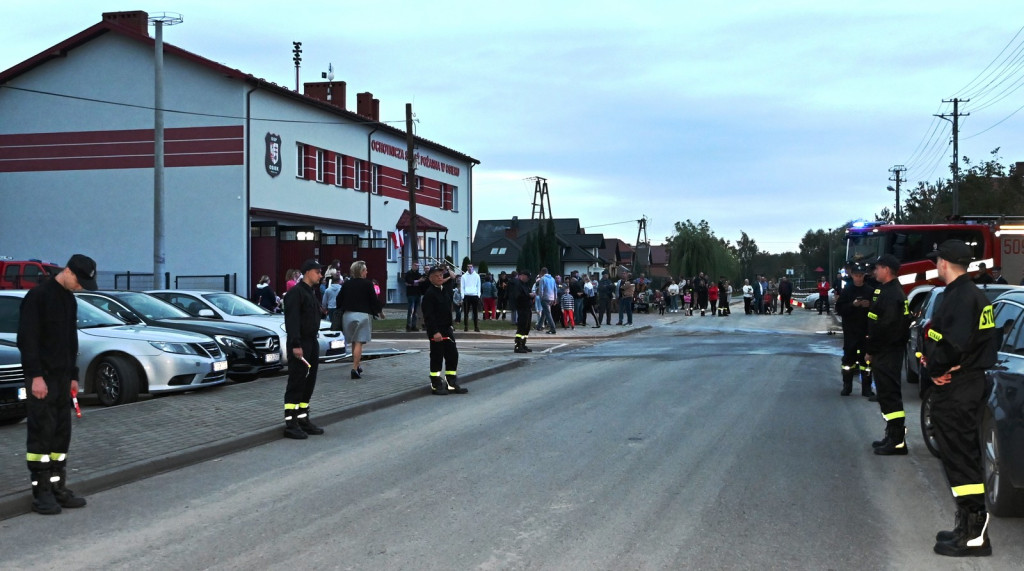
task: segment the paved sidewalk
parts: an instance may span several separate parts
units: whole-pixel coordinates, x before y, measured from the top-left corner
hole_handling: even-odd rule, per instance
[[[82,419],[73,419],[73,434],[68,466],[70,487],[85,496],[126,483],[282,438],[284,375],[280,375],[242,384],[231,384],[186,394],[168,395],[114,408],[84,407]],[[328,430],[339,430],[335,422],[430,394],[425,372],[427,357],[424,351],[364,360],[364,379],[350,380],[348,363],[322,365],[312,405],[312,418]],[[685,317],[681,314],[634,315],[634,326],[579,327],[574,330],[558,329],[554,336],[531,330],[531,339],[535,342],[574,340],[581,343],[605,341],[649,329],[653,325],[681,324],[696,331],[711,328],[795,331],[809,332],[827,328],[832,319],[797,315],[785,317],[747,316],[734,312],[731,318]],[[31,498],[25,459],[25,424],[0,428],[0,520],[30,511]],[[514,331],[479,333],[458,331],[460,340],[508,338],[509,352],[463,352],[459,360],[459,382],[471,388],[474,380],[544,359],[545,354],[514,355],[511,351]],[[388,339],[412,339],[426,341],[423,333],[380,332],[366,349],[385,350]]]

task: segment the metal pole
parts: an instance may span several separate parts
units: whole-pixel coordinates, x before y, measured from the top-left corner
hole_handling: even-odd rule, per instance
[[[159,19],[154,21],[155,31],[155,71],[154,120],[154,239],[153,256],[154,262],[153,279],[155,288],[161,288],[166,265],[165,250],[164,201],[165,188],[164,183],[164,124],[163,109],[164,105],[163,94],[163,22]]]
[[[409,203],[410,221],[409,228],[410,232],[411,254],[411,261],[414,262],[418,261],[418,246],[417,225],[416,202],[415,191],[416,193],[415,166],[412,104],[406,103],[406,126],[407,130],[406,134],[407,148],[407,176],[409,196]]]

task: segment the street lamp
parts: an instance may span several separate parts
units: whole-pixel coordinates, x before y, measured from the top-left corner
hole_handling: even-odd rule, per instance
[[[148,21],[155,26],[155,44],[154,67],[155,73],[154,96],[154,245],[153,249],[154,273],[154,287],[158,289],[167,286],[163,281],[163,276],[166,270],[164,203],[165,188],[164,183],[164,142],[163,59],[163,26],[180,24],[183,20],[180,14],[165,12],[149,16]]]

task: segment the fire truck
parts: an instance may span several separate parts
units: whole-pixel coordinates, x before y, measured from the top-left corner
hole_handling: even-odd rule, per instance
[[[954,238],[962,240],[974,250],[974,261],[968,266],[968,273],[975,277],[983,263],[989,271],[994,267],[1001,267],[1002,274],[1010,284],[1019,284],[1024,276],[1024,216],[962,216],[940,224],[897,224],[878,222],[855,222],[846,230],[847,259],[873,259],[884,254],[892,254],[900,260],[901,266],[898,278],[905,292],[909,293],[914,287],[926,284],[941,285],[935,265],[926,255],[934,250],[945,240]]]

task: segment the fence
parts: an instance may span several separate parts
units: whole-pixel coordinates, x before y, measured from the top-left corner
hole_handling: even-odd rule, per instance
[[[109,289],[123,291],[142,291],[154,289],[171,289],[172,280],[169,272],[164,274],[160,288],[154,288],[154,273],[136,273],[128,271],[124,272],[98,272],[97,283],[99,289]],[[218,275],[181,275],[173,277],[173,289],[180,289],[217,290],[237,293],[237,274],[222,274]]]

